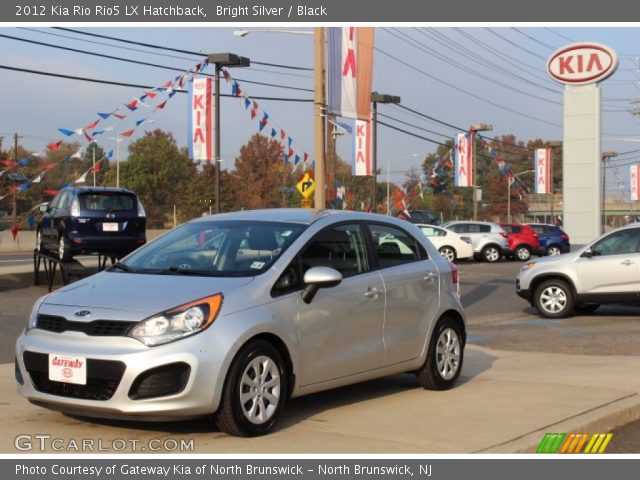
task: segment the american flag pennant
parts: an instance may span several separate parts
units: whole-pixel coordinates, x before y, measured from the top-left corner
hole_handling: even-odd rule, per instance
[[[75,132],[76,131],[63,128],[58,128],[58,131],[67,136],[71,136],[75,134]]]
[[[244,101],[245,109],[249,109],[248,108],[251,104],[251,100],[250,102],[249,98],[245,98]]]
[[[48,146],[47,144],[47,149],[51,151],[58,151],[63,142],[61,141],[57,141],[59,142],[51,143]]]
[[[280,136],[281,140],[285,140],[284,139],[286,135],[286,132],[285,131],[281,129],[280,132]]]
[[[27,182],[20,184],[18,188],[19,191],[24,191],[28,189],[31,183],[32,182],[28,181]]]
[[[25,157],[25,158],[20,159],[18,162],[19,165],[24,166],[28,165],[30,163],[30,159]]]
[[[85,127],[85,130],[89,130],[93,129],[100,123],[101,119],[99,119],[90,124]]]
[[[161,86],[165,89],[168,89],[172,87],[174,81],[170,80],[166,82]]]
[[[288,145],[290,149],[291,146],[293,141],[291,137],[288,137]]]
[[[44,189],[43,191],[46,195],[55,196],[59,193],[59,190],[53,189]]]
[[[120,136],[127,137],[131,137],[133,134],[135,130],[136,129],[132,129],[121,133]]]
[[[225,69],[223,69],[223,75],[224,79],[228,82],[230,81],[230,76],[229,72]]]
[[[195,72],[197,73],[201,71],[200,70],[202,66],[202,64],[200,63],[198,63],[195,68]]]
[[[44,174],[44,172],[40,174],[33,179],[32,178],[31,183],[40,183]]]
[[[78,179],[74,181],[74,184],[83,183],[85,183],[87,175],[90,172],[86,171],[88,172],[83,173]]]
[[[256,116],[257,113],[253,108],[250,113],[251,120],[252,118],[253,120]]]
[[[295,156],[294,163],[296,166],[300,161],[300,156],[296,154]]]
[[[97,161],[99,162],[96,162],[95,166],[93,166],[89,169],[89,173],[98,173],[101,169],[102,164],[101,161]]]
[[[303,161],[305,164],[308,160],[308,153],[304,152],[303,157]]]
[[[56,167],[56,164],[54,163],[48,163],[42,166],[44,172],[46,172]]]
[[[134,111],[137,110],[138,101],[139,100],[135,99],[134,100],[126,104],[124,104],[130,111]]]
[[[103,113],[99,112],[97,113],[101,118],[101,119],[105,120],[109,118],[110,117],[112,113]]]
[[[294,152],[290,147],[288,151],[287,158],[293,157],[292,156],[294,155]]]
[[[154,99],[157,95],[158,94],[154,92],[149,90],[144,90],[144,92],[149,98]]]
[[[92,141],[93,143],[93,138],[89,135],[88,134],[85,130],[83,133],[86,140],[91,143]]]
[[[136,127],[140,126],[140,125],[146,121],[146,119],[140,119],[142,120],[137,120],[136,123]]]
[[[112,149],[107,153],[106,157],[107,159],[111,159],[113,155],[113,149]]]
[[[183,76],[180,76],[178,84],[180,88],[183,88],[184,84],[184,82],[186,75],[181,75]]]
[[[154,111],[159,110],[163,110],[166,105],[168,100],[166,100],[161,103],[155,106]]]
[[[277,132],[273,127],[271,130],[271,137],[274,138],[276,137],[277,133]]]
[[[7,171],[5,170],[1,170],[0,173],[0,177],[2,177],[2,175]]]
[[[76,158],[80,159],[81,157],[81,155],[82,149],[80,149],[69,158]]]
[[[176,91],[175,90],[171,90],[168,95],[168,98],[172,98],[176,93]]]
[[[138,98],[140,102],[144,102],[148,96],[146,93],[144,94]]]
[[[18,163],[10,160],[4,160],[0,161],[4,166],[9,167],[13,167],[18,165]]]
[[[126,115],[119,114],[113,113],[112,114],[113,116],[121,120],[122,120],[127,117],[126,116]]]

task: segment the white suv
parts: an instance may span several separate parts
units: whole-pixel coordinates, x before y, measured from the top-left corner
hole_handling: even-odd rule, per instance
[[[522,268],[516,280],[516,293],[525,299],[546,318],[561,318],[571,316],[574,312],[583,313],[595,311],[602,304],[638,304],[640,300],[640,223],[634,223],[602,235],[590,244],[577,251],[559,256],[543,257],[527,263]]]
[[[472,221],[454,221],[441,225],[441,226],[471,239],[475,259],[482,259],[488,262],[497,262],[508,250],[508,234],[500,225],[488,222]]]

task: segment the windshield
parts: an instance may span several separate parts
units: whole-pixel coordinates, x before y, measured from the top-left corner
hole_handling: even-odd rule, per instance
[[[186,224],[173,230],[157,240],[131,254],[122,264],[121,270],[138,273],[216,276],[254,276],[266,271],[305,229],[306,225],[272,222],[242,221],[199,221]]]

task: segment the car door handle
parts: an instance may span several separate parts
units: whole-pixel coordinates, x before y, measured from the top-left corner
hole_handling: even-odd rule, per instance
[[[438,277],[438,273],[434,272],[427,272],[427,273],[423,278],[424,280],[432,282],[434,281],[434,279]]]
[[[376,288],[371,288],[367,290],[364,295],[368,298],[376,299],[381,291]]]
[[[621,264],[627,266],[634,264],[635,262],[628,259],[623,261],[622,260]]]

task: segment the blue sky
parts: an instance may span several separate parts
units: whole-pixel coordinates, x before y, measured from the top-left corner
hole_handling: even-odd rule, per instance
[[[482,122],[494,124],[492,135],[514,133],[521,141],[535,138],[562,139],[562,87],[546,77],[545,62],[552,50],[572,41],[597,41],[613,47],[621,57],[618,72],[603,84],[603,149],[624,152],[640,148],[640,142],[620,141],[612,138],[634,136],[640,139],[638,119],[627,111],[640,106],[628,102],[640,96],[640,28],[574,27],[530,28],[376,28],[373,90],[402,96],[402,104],[456,126],[467,128],[472,123]],[[96,112],[108,111],[140,94],[139,89],[80,82],[0,70],[0,136],[5,136],[5,146],[14,131],[23,135],[22,144],[33,150],[41,150],[45,144],[62,138],[56,128],[79,128],[98,118]],[[313,36],[255,32],[241,38],[233,35],[234,28],[206,27],[165,28],[133,27],[129,28],[86,28],[85,31],[204,53],[233,52],[261,62],[308,67],[313,66]],[[158,85],[178,74],[171,71],[126,63],[0,38],[0,64],[11,66],[122,82]],[[121,46],[128,45],[51,29],[0,28],[2,34],[186,69],[194,65],[197,57],[129,45],[140,52],[86,42],[90,40]],[[425,154],[435,151],[435,145],[380,126],[379,131],[379,164],[385,176],[388,163],[391,167],[393,181],[401,180],[405,171],[420,164]],[[299,148],[313,153],[313,104],[266,101],[258,102],[271,118],[292,136]],[[235,99],[222,99],[222,167],[231,166],[239,148],[258,128]],[[250,68],[231,72],[239,78],[309,89],[313,88],[313,73],[254,65]],[[165,110],[154,115],[155,126],[173,132],[180,146],[186,142],[186,95],[178,94]],[[381,106],[380,112],[444,136],[401,125],[397,125],[441,142],[455,130],[391,107]],[[240,83],[251,96],[313,98],[309,92]],[[339,137],[338,144],[341,156],[349,158],[351,138]],[[607,176],[610,195],[621,195],[613,174]],[[619,168],[620,177],[626,180],[628,167]],[[121,131],[132,127],[130,123],[121,123]],[[104,138],[102,145],[109,150],[111,142]],[[229,93],[229,87],[223,82],[223,93]]]

